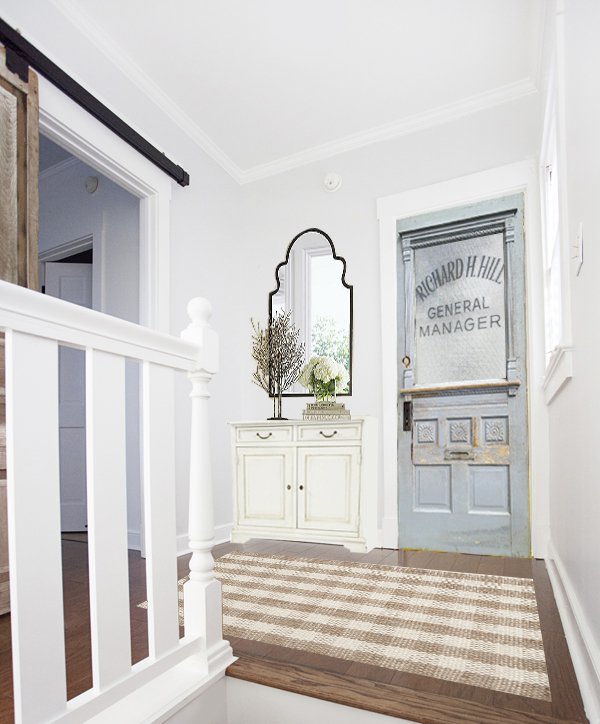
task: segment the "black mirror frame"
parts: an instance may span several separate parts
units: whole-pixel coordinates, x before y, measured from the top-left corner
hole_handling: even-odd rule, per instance
[[[317,228],[310,228],[301,232],[294,237],[288,245],[284,261],[280,262],[275,269],[276,288],[269,293],[268,312],[269,326],[272,321],[272,304],[273,298],[280,290],[279,270],[288,264],[291,250],[295,242],[305,234],[313,232],[319,234],[325,238],[330,246],[334,260],[342,262],[343,266],[341,278],[342,285],[349,290],[350,305],[349,324],[349,375],[348,392],[339,393],[338,396],[352,396],[352,374],[353,352],[353,286],[346,282],[346,262],[345,258],[337,255],[335,249],[334,244],[330,236],[323,231]],[[282,397],[312,397],[312,394],[307,391],[306,393],[292,393],[286,392],[282,393]],[[271,392],[270,397],[275,396]]]

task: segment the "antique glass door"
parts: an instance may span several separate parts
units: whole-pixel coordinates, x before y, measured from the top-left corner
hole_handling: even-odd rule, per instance
[[[523,196],[515,196],[405,220],[398,224],[399,384],[399,547],[505,555],[530,555],[524,270],[523,259]]]

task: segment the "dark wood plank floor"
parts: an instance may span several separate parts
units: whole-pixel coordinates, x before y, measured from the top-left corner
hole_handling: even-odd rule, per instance
[[[234,550],[301,556],[326,560],[347,560],[414,567],[534,578],[552,698],[550,703],[376,667],[240,639],[230,641],[239,660],[227,671],[231,676],[357,707],[430,724],[475,724],[577,722],[586,722],[576,679],[543,561],[446,553],[376,549],[366,554],[353,554],[340,546],[264,540],[241,545],[225,543],[214,548],[215,559]],[[68,695],[70,699],[91,687],[91,670],[87,549],[86,542],[63,539],[63,569]],[[132,662],[140,661],[148,655],[146,611],[136,606],[146,598],[145,562],[136,551],[129,551]],[[0,624],[0,722],[8,724],[13,721],[12,672],[10,657],[10,616],[1,616]],[[187,574],[189,555],[178,558],[178,578]]]

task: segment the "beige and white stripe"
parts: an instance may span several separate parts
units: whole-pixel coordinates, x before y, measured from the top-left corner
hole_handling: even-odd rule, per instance
[[[231,553],[217,560],[215,571],[223,586],[224,635],[268,643],[373,665],[539,699],[551,700],[533,582],[529,579],[503,577],[245,553]]]

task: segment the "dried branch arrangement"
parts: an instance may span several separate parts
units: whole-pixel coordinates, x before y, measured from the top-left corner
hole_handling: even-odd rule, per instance
[[[281,419],[282,393],[293,385],[298,379],[300,372],[305,360],[305,344],[300,339],[300,330],[295,327],[291,319],[292,313],[290,309],[286,312],[276,312],[272,319],[268,328],[261,328],[260,323],[251,320],[253,329],[252,344],[252,356],[257,365],[252,377],[255,383],[273,396],[274,408],[274,419]]]

